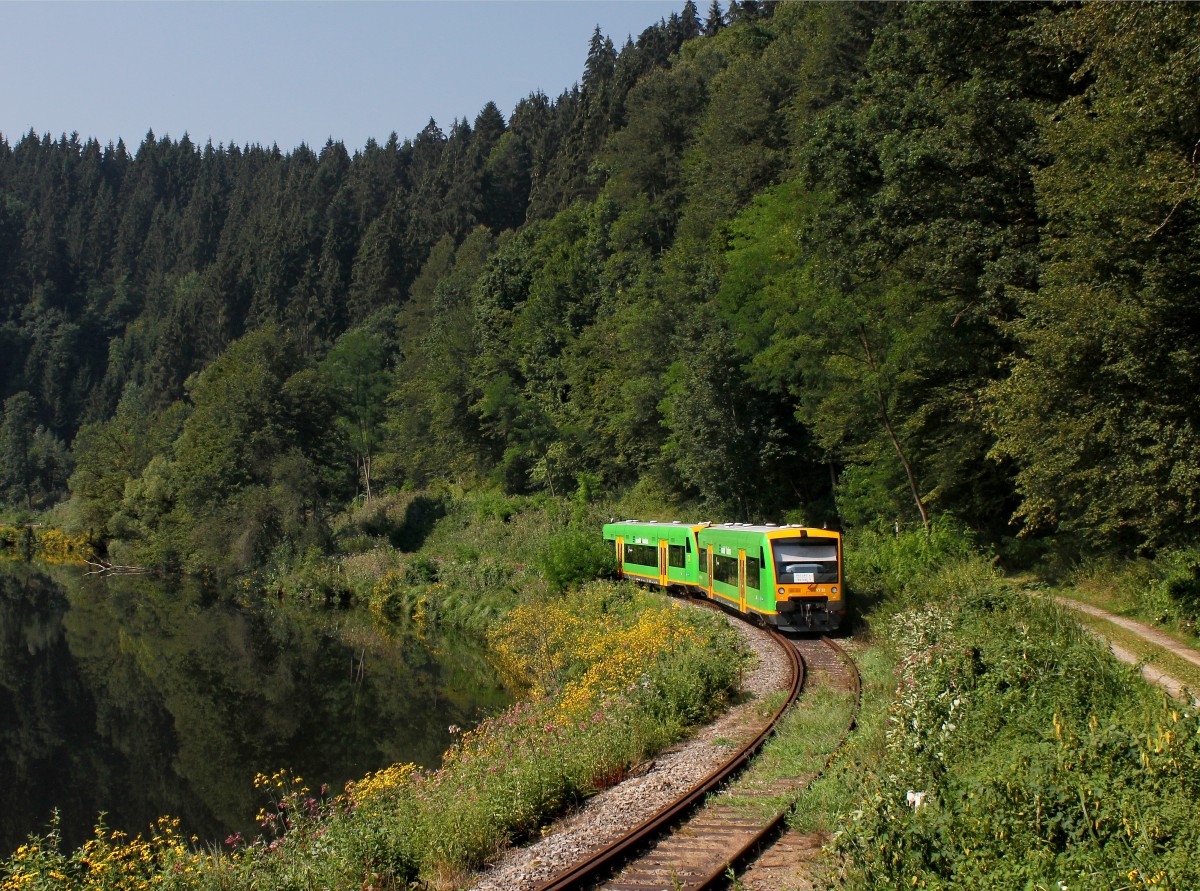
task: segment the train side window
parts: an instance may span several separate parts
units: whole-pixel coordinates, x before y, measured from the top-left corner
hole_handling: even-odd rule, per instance
[[[734,586],[738,586],[738,558],[719,555],[713,555],[713,578],[717,581]]]
[[[762,564],[759,558],[752,558],[748,557],[746,560],[746,583],[748,588],[760,589],[760,572]]]
[[[708,574],[708,556],[707,549],[703,548],[698,548],[699,564],[699,572],[703,574]]]
[[[686,567],[686,558],[684,546],[670,544],[668,547],[668,566],[676,568],[682,568]]]
[[[625,544],[624,555],[624,563],[647,567],[657,568],[659,560],[658,550],[657,546],[645,545]]]

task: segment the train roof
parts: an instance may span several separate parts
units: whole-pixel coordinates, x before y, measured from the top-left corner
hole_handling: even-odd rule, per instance
[[[786,532],[790,530],[804,530],[809,533],[823,534],[833,536],[840,535],[836,530],[818,529],[797,524],[778,525],[772,524],[726,523],[713,523],[709,521],[694,522],[678,521],[645,521],[634,519],[615,520],[605,525],[634,525],[644,527],[669,528],[688,528],[706,531],[732,531],[764,534]]]
[[[781,525],[769,524],[729,523],[727,524],[715,524],[707,527],[706,532],[723,531],[756,533],[761,534],[773,534],[803,531],[808,534],[835,536],[840,534],[835,530],[819,529],[798,524]]]

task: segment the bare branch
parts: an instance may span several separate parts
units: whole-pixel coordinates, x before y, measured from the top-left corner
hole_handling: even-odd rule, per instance
[[[85,562],[94,569],[88,571],[85,575],[137,574],[149,572],[148,568],[136,566],[113,564],[94,555]]]
[[[1157,228],[1147,236],[1147,240],[1152,239],[1165,229],[1178,209],[1195,189],[1200,178],[1200,140],[1195,147],[1191,158],[1192,178],[1186,189]]]

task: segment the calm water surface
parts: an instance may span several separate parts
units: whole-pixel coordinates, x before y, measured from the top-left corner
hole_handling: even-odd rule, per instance
[[[436,766],[450,740],[449,725],[467,726],[507,705],[508,697],[477,642],[447,638],[424,640],[391,627],[376,627],[365,613],[243,608],[187,583],[131,576],[102,580],[76,571],[0,562],[0,858],[9,855],[31,832],[43,833],[57,808],[65,847],[73,848],[90,836],[99,812],[109,827],[136,834],[163,814],[181,818],[183,833],[218,843],[235,830],[252,835],[255,815],[268,800],[253,787],[253,776],[287,767],[314,790],[324,784],[337,793],[346,781],[401,760]]]

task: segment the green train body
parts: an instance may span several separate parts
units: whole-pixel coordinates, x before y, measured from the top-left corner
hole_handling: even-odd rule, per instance
[[[755,615],[784,631],[832,631],[840,626],[845,616],[846,602],[842,576],[842,538],[839,532],[804,527],[738,524],[716,525],[628,521],[605,524],[603,538],[613,544],[619,575],[647,584],[686,590],[705,596],[741,613]]]

